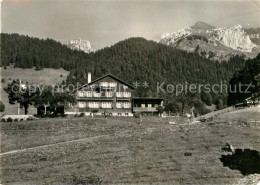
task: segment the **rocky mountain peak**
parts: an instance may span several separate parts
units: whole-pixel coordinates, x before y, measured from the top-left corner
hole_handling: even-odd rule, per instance
[[[188,51],[192,53],[199,44],[200,50],[207,54],[214,53],[214,59],[218,59],[222,58],[224,60],[229,57],[235,54],[239,54],[240,55],[244,54],[247,56],[254,56],[258,52],[260,47],[254,44],[247,33],[246,33],[241,25],[236,25],[232,27],[226,28],[216,28],[213,26],[203,22],[199,21],[192,26],[191,27],[183,28],[177,31],[170,33],[164,33],[161,38],[160,43],[171,46]]]
[[[89,41],[88,40],[84,40],[79,38],[79,39],[72,40],[67,43],[67,46],[72,49],[75,50],[84,51],[85,53],[89,53],[94,51],[94,49],[92,49]]]
[[[190,28],[198,30],[206,30],[204,31],[208,30],[211,30],[215,28],[215,27],[211,25],[201,21],[196,22],[193,26],[190,27]]]
[[[228,28],[222,28],[214,29],[215,37],[216,35],[215,39],[221,42],[222,44],[235,50],[238,50],[244,52],[252,52],[253,48],[257,47],[255,46],[257,45],[253,44],[249,37],[249,35],[245,33],[245,32],[241,25],[238,24],[238,25]]]

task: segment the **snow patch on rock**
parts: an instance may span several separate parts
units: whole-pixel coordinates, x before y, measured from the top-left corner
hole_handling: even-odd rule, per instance
[[[188,27],[184,28],[183,28],[175,32],[169,33],[164,33],[161,37],[161,41],[159,42],[165,43],[163,44],[169,45],[174,43],[183,38],[184,38],[192,33],[192,29]]]
[[[214,29],[214,31],[216,34],[215,39],[219,41],[224,45],[233,49],[245,52],[252,52],[252,49],[257,46],[256,45],[252,43],[252,42],[249,37],[250,36],[246,34],[241,25],[236,25],[236,26],[229,28],[220,28]]]
[[[190,34],[195,35],[203,35],[213,42],[214,43],[218,42],[225,46],[241,52],[252,52],[253,48],[257,47],[256,46],[250,39],[249,35],[245,32],[241,25],[236,25],[236,26],[228,28],[216,28],[211,30],[205,29],[203,30],[193,29],[189,27],[184,28],[172,33],[165,33],[161,36],[161,40],[158,42],[168,45],[173,45],[177,43],[182,39],[190,35]]]
[[[76,39],[74,40],[72,40],[67,43],[67,46],[72,49],[75,50],[84,51],[86,53],[94,52],[94,49],[92,49],[89,41],[88,40]]]

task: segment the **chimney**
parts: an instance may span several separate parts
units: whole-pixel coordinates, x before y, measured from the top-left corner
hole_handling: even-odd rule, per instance
[[[91,72],[88,72],[88,83],[92,82],[91,81]]]

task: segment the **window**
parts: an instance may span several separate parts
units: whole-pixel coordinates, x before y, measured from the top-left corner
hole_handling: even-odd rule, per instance
[[[108,87],[109,83],[108,85],[108,82],[100,82],[100,86],[104,87]]]
[[[96,92],[93,92],[93,96],[96,97],[100,97],[101,94]]]
[[[97,88],[95,89],[96,93],[100,93],[100,88],[99,87],[95,87]]]
[[[86,94],[87,97],[92,97],[92,92],[91,91],[87,91]]]
[[[141,104],[141,107],[144,108],[145,106],[145,104]]]
[[[126,113],[125,112],[125,116],[128,116],[130,114]]]
[[[84,91],[79,91],[78,94],[79,97],[84,97]]]
[[[79,108],[83,108],[87,106],[86,105],[85,102],[79,102]]]
[[[124,92],[124,97],[131,97],[131,93],[129,92]]]
[[[118,108],[122,108],[122,103],[118,102],[120,103],[116,103],[116,107]]]
[[[148,104],[149,109],[151,106],[152,108],[152,104]]]
[[[111,87],[116,87],[117,85],[117,83],[115,82],[110,82],[109,85]]]
[[[106,97],[112,97],[112,92],[106,92]]]
[[[97,102],[89,102],[89,108],[99,108],[99,103]]]
[[[89,102],[88,104],[89,108],[93,108],[93,102]]]
[[[118,116],[121,116],[123,114],[119,113],[118,112]]]
[[[112,108],[112,103],[110,102],[102,102],[102,108]]]
[[[117,92],[116,95],[116,97],[123,97],[123,93],[121,92]]]
[[[124,108],[130,108],[131,106],[132,105],[128,102],[127,102],[125,103],[124,104]]]

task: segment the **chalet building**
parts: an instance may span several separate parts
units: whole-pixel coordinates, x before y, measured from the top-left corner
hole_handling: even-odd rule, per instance
[[[157,107],[160,105],[162,105],[163,99],[161,98],[154,98],[138,97],[134,97],[132,98],[133,112],[137,113],[153,115],[157,113]]]
[[[134,98],[134,87],[131,85],[125,82],[110,74],[101,77],[91,82],[91,73],[88,73],[88,83],[82,86],[77,90],[76,94],[77,104],[73,106],[65,107],[65,114],[78,114],[83,113],[86,115],[90,115],[94,113],[97,115],[102,115],[106,114],[114,116],[133,116],[133,112],[142,113],[155,113],[158,105],[162,104],[162,99],[156,98],[140,98],[142,97]]]

